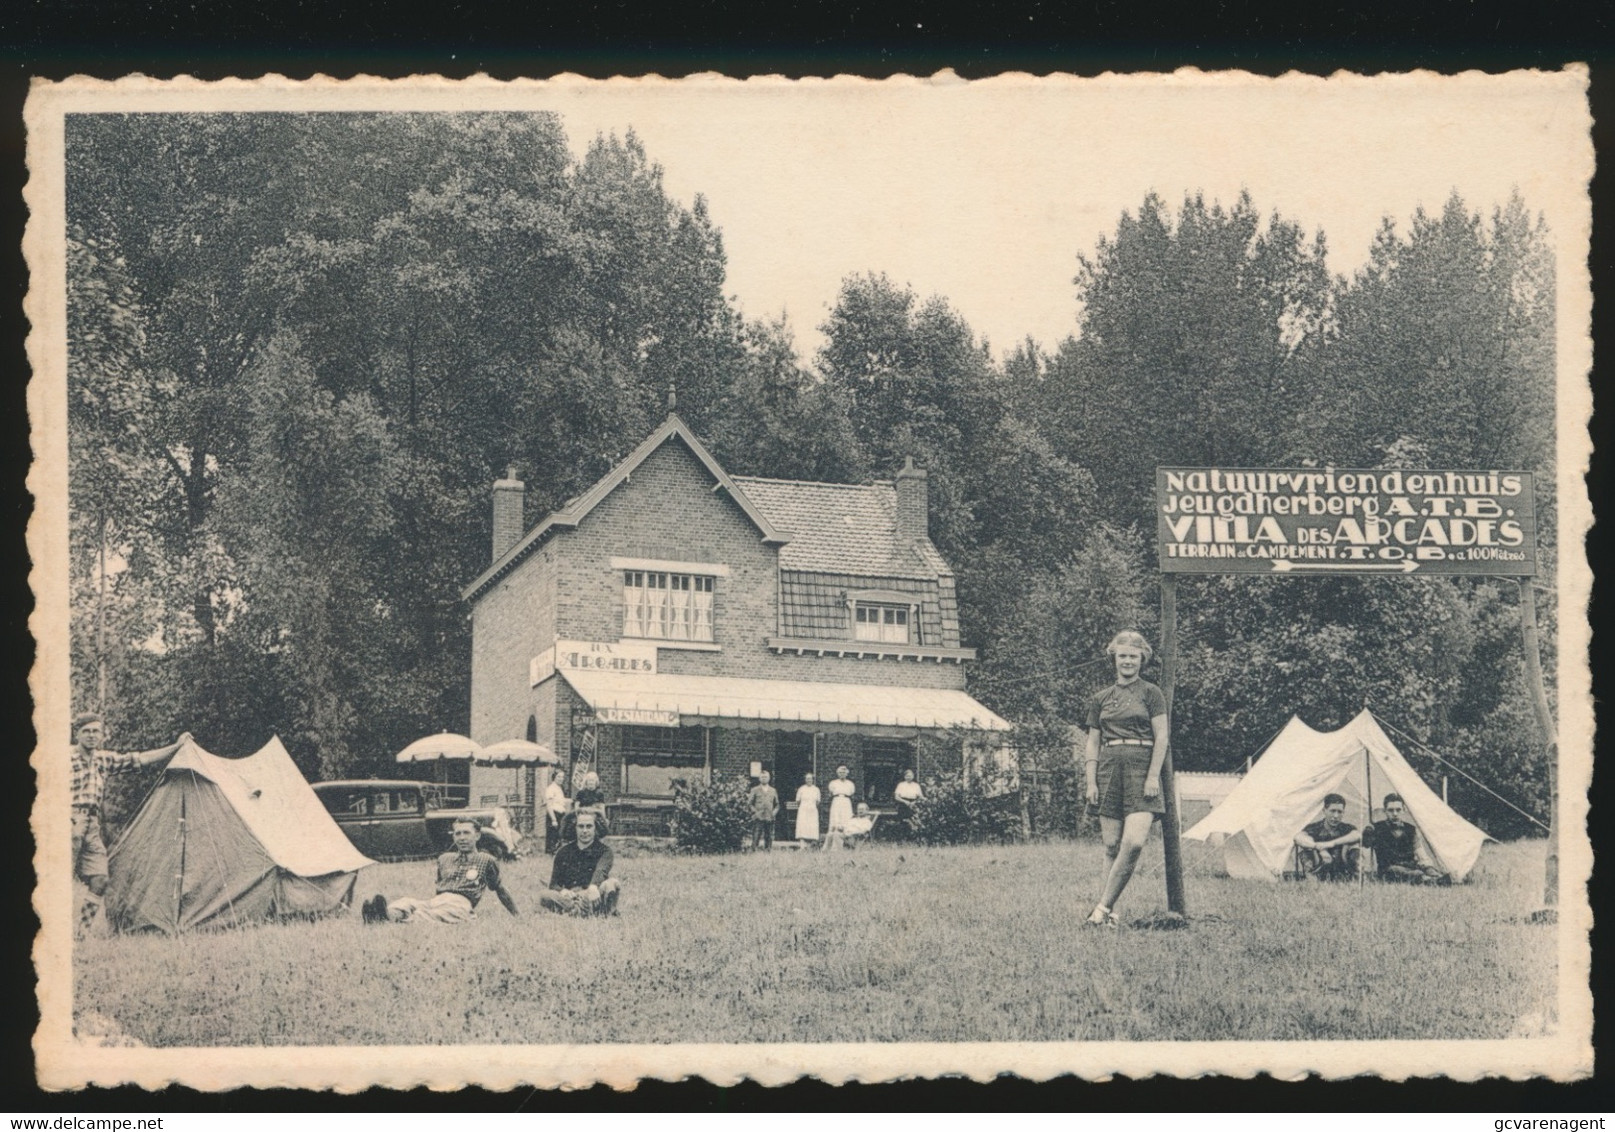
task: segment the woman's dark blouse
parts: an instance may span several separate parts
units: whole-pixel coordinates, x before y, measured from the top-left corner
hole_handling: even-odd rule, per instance
[[[1120,741],[1153,743],[1154,735],[1151,719],[1168,713],[1164,694],[1156,685],[1140,679],[1126,685],[1112,684],[1095,695],[1090,703],[1087,721],[1088,730],[1099,730],[1101,744]]]

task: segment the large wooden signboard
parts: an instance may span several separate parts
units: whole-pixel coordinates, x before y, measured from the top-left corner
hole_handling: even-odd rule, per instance
[[[1157,468],[1156,496],[1159,566],[1166,573],[1358,574],[1363,573],[1421,573],[1532,576],[1536,573],[1536,533],[1532,474],[1499,470],[1433,470]]]
[[[1533,577],[1537,572],[1533,481],[1531,473],[1501,470],[1299,469],[1196,468],[1156,468],[1157,540],[1162,599],[1162,686],[1170,710],[1175,687],[1177,660],[1176,575],[1250,573],[1290,576],[1379,573],[1513,576],[1519,587],[1522,640],[1534,710],[1546,747],[1551,813],[1545,888],[1546,904],[1554,906],[1557,887],[1557,814],[1556,735],[1541,671]],[[1170,749],[1163,765],[1166,882],[1170,908],[1186,912]]]

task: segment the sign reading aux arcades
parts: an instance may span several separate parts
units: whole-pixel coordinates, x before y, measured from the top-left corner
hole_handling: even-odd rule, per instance
[[[1537,573],[1533,483],[1531,473],[1493,470],[1412,470],[1158,468],[1156,481],[1157,533],[1160,570],[1172,573],[1427,573],[1526,576]]]

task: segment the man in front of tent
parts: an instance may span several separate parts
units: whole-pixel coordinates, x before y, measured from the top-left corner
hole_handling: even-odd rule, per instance
[[[1420,839],[1418,828],[1406,819],[1406,805],[1399,794],[1386,794],[1383,802],[1384,820],[1366,825],[1362,835],[1362,844],[1375,853],[1378,877],[1383,881],[1414,884],[1451,884],[1450,877],[1437,868],[1421,860]]]
[[[476,906],[487,891],[492,890],[512,917],[518,914],[515,902],[502,884],[498,863],[492,856],[475,849],[482,830],[472,818],[459,818],[453,823],[452,836],[455,849],[440,856],[437,861],[436,894],[430,898],[403,898],[390,902],[381,893],[362,906],[362,916],[365,923],[410,922],[460,923],[474,918]]]
[[[105,735],[104,719],[98,712],[85,712],[73,719],[74,744],[71,753],[71,812],[72,856],[75,876],[85,884],[91,895],[80,908],[79,930],[87,930],[93,921],[108,884],[108,857],[102,822],[102,810],[107,776],[153,765],[169,758],[191,737],[185,732],[173,745],[138,753],[120,753],[98,748]]]
[[[1347,801],[1339,793],[1329,793],[1323,799],[1323,818],[1309,824],[1295,837],[1301,875],[1321,881],[1356,880],[1359,872],[1361,831],[1343,820]]]

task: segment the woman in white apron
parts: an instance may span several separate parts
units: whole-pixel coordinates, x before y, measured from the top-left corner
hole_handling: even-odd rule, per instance
[[[836,768],[836,776],[828,785],[828,792],[831,799],[827,827],[827,835],[844,834],[853,816],[852,798],[856,792],[856,785],[850,780],[848,766],[842,765]]]
[[[807,842],[817,842],[820,836],[819,821],[819,807],[821,799],[821,791],[815,784],[814,775],[810,772],[804,776],[803,784],[796,793],[797,811],[795,833],[796,840]]]

